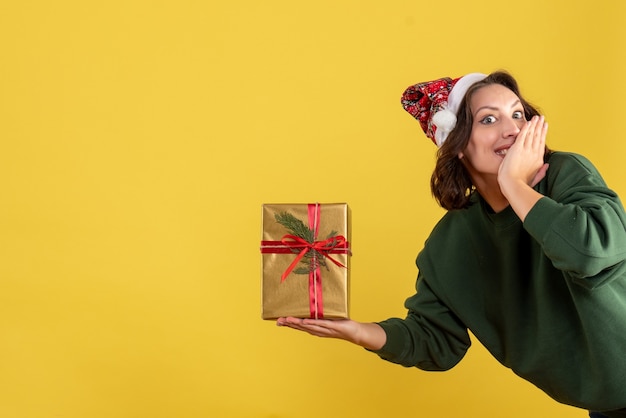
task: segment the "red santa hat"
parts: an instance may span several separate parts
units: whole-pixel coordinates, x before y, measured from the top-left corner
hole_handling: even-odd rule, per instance
[[[480,73],[472,73],[456,79],[444,78],[416,84],[407,88],[402,96],[401,102],[405,110],[418,120],[425,134],[439,147],[441,146],[456,124],[458,108],[469,87],[475,83],[484,79],[487,75]]]

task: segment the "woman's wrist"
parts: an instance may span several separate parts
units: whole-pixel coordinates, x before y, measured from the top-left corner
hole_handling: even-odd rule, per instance
[[[359,330],[356,335],[354,343],[367,349],[376,351],[382,348],[386,342],[386,334],[383,328],[378,323],[359,323]]]

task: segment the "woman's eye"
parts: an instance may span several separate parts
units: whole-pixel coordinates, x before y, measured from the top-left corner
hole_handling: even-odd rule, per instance
[[[513,113],[513,118],[516,119],[524,119],[524,113],[521,111],[517,111]]]
[[[495,117],[490,115],[491,116],[487,116],[480,121],[483,124],[491,124],[495,122],[496,120],[496,118]]]

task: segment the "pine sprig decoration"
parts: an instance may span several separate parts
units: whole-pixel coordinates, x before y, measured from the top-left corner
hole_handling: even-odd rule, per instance
[[[306,226],[304,222],[287,212],[283,212],[275,214],[275,218],[278,223],[282,225],[293,235],[303,239],[312,245],[315,240],[315,235],[314,230]],[[315,250],[309,250],[304,256],[300,263],[305,265],[307,267],[300,267],[291,271],[295,274],[307,275],[312,271],[320,267],[328,268],[325,258],[321,253]],[[331,231],[327,239],[337,235],[337,231]],[[298,253],[299,249],[292,249],[293,253]],[[332,244],[336,244],[334,240]]]
[[[309,243],[314,243],[314,231],[307,227],[304,222],[287,212],[283,212],[275,215],[276,221],[290,231],[292,235],[294,235],[305,240]]]

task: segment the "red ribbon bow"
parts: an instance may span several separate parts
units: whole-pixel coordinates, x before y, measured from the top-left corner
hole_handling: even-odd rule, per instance
[[[341,263],[328,255],[336,249],[348,249],[346,238],[340,235],[329,238],[323,241],[316,241],[311,243],[299,237],[292,235],[284,235],[281,241],[286,247],[293,249],[303,248],[301,250],[293,261],[281,276],[281,282],[285,280],[301,259],[310,251],[315,251],[328,259],[338,266],[345,268],[347,267]],[[315,256],[311,259],[312,267],[319,267],[315,261]]]

